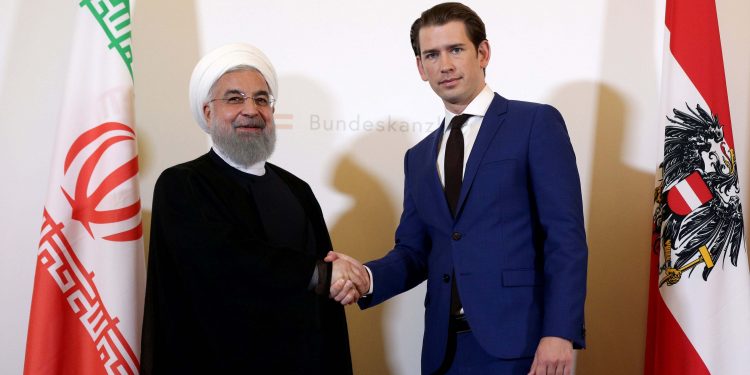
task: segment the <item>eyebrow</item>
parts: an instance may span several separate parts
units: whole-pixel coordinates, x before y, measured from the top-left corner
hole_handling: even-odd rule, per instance
[[[449,50],[459,47],[465,48],[466,44],[464,43],[455,43],[457,44],[452,44],[445,47],[442,49]],[[422,52],[422,56],[423,56],[429,53],[438,53],[440,50],[440,48],[436,48],[434,49],[423,50]]]
[[[435,53],[439,52],[438,49],[430,49],[428,50],[424,50],[421,52],[421,56],[424,56],[431,53]]]
[[[248,95],[244,92],[238,89],[229,89],[225,91],[224,96],[225,97],[231,95],[235,95],[246,96]],[[258,90],[252,94],[253,98],[255,96],[261,95],[270,96],[267,90]]]

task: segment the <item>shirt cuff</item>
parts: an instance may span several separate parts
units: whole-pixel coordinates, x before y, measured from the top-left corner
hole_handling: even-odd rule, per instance
[[[368,292],[364,295],[371,295],[373,292],[374,284],[372,271],[366,266],[363,267],[367,270],[367,271],[369,275],[369,282],[370,280]]]

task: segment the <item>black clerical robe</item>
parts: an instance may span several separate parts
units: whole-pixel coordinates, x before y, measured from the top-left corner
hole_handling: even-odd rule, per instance
[[[276,174],[284,182],[303,210],[307,220],[309,240],[307,248],[292,248],[270,243],[256,204],[258,198],[237,177],[241,172],[231,167],[212,151],[195,160],[169,168],[162,173],[155,185],[141,356],[142,374],[351,374],[352,370],[344,308],[324,295],[317,295],[308,289],[316,266],[332,247],[320,207],[310,188],[305,182],[277,166],[266,163],[267,172]]]

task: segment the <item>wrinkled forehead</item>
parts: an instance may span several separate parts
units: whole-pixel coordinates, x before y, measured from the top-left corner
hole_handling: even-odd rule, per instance
[[[239,65],[229,69],[218,77],[213,83],[207,93],[207,97],[218,94],[226,94],[223,92],[217,92],[220,88],[225,91],[227,90],[236,91],[245,95],[270,94],[270,87],[267,78],[263,75],[261,71],[254,67],[247,65]],[[245,72],[250,74],[240,74]]]

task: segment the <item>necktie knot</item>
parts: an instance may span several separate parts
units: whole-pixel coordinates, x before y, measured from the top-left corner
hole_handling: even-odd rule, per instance
[[[468,114],[462,114],[460,115],[454,116],[454,117],[450,122],[449,126],[451,130],[456,129],[460,129],[466,121],[472,115]]]

